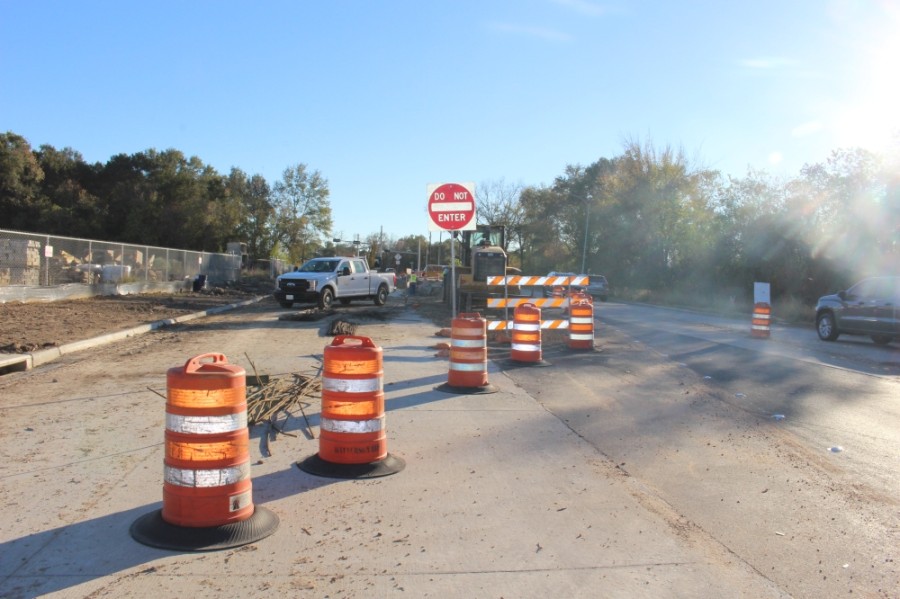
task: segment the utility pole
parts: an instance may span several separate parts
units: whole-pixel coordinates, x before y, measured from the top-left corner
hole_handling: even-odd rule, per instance
[[[582,262],[580,274],[587,274],[585,270],[586,264],[586,257],[588,241],[589,220],[590,212],[590,204],[591,194],[586,194],[585,199],[585,231]]]

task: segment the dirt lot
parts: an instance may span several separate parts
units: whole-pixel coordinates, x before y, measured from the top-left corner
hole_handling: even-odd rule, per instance
[[[88,299],[27,303],[20,302],[0,303],[0,353],[24,353],[92,338],[104,334],[130,329],[141,325],[194,313],[262,296],[261,304],[270,304],[273,310],[279,309],[269,294],[258,289],[245,290],[213,288],[199,293],[153,294],[122,296],[100,296]],[[408,298],[408,305],[441,326],[449,326],[448,310],[437,295]],[[298,306],[294,309],[299,311],[312,306]],[[391,301],[405,302],[401,296]]]
[[[198,293],[189,292],[173,294],[149,294],[122,296],[98,296],[93,298],[52,302],[23,302],[0,303],[0,353],[23,353],[92,338],[103,334],[125,330],[153,322],[177,317],[259,297],[256,293],[233,290],[215,289]]]

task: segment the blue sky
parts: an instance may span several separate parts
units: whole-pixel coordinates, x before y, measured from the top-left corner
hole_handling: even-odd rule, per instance
[[[504,181],[508,184],[549,185],[567,166],[619,155],[626,137],[683,148],[697,162],[735,176],[744,176],[749,166],[795,177],[805,163],[822,162],[833,149],[859,146],[881,151],[900,127],[900,0],[758,0],[753,2],[633,0],[487,0],[107,1],[0,0],[0,129],[24,136],[35,148],[42,144],[74,148],[87,160],[105,162],[114,154],[173,148],[194,155],[226,175],[233,166],[275,182],[286,167],[302,162],[329,180],[335,233],[349,239],[383,230],[390,235],[427,234],[426,187],[429,183]]]

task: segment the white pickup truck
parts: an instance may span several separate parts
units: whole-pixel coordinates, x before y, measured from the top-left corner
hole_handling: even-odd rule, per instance
[[[295,303],[315,303],[322,309],[330,309],[335,299],[346,305],[355,299],[372,299],[377,306],[385,305],[388,296],[394,289],[393,277],[389,274],[385,275],[370,271],[365,260],[361,258],[343,257],[312,258],[297,270],[280,275],[276,280],[275,298],[282,307],[289,308]]]

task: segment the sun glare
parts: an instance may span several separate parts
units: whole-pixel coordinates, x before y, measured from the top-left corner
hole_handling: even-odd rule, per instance
[[[879,152],[885,151],[900,132],[900,80],[897,76],[900,71],[900,7],[894,2],[872,3],[874,13],[870,17],[868,26],[856,32],[859,64],[855,78],[850,83],[851,89],[846,90],[848,101],[835,116],[834,126],[837,140],[842,147],[859,146]]]

